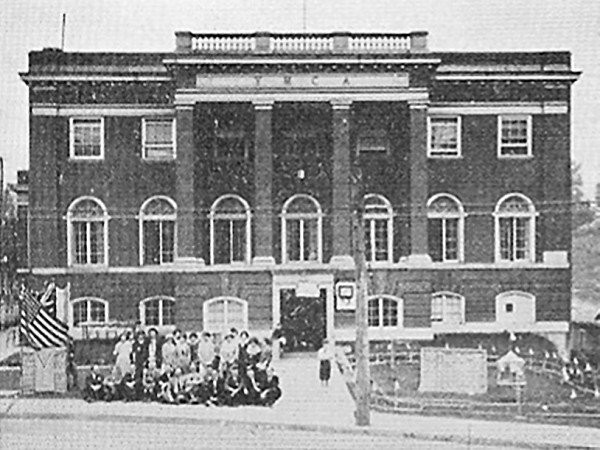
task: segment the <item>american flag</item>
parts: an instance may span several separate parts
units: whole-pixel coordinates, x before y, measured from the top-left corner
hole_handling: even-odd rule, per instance
[[[43,294],[39,295],[24,287],[21,290],[20,298],[21,302],[20,323],[20,329],[21,335],[25,337],[29,346],[38,349],[52,347],[65,347],[69,341],[68,326],[63,322],[55,317],[52,311],[53,309],[55,314],[56,286],[52,282]]]

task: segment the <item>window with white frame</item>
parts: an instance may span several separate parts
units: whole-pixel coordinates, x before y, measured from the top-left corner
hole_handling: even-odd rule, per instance
[[[229,297],[220,297],[203,302],[203,329],[212,333],[221,333],[227,331],[233,327],[239,330],[248,330],[248,305],[246,301],[237,298]]]
[[[533,203],[528,198],[521,194],[510,194],[500,199],[495,209],[496,261],[510,262],[527,261],[531,262],[535,261],[535,221],[536,213]]]
[[[67,221],[68,261],[69,265],[100,265],[107,264],[108,256],[108,249],[107,245],[108,237],[108,218],[105,207],[98,199],[91,197],[84,197],[74,201],[69,207],[67,213]]]
[[[175,246],[176,204],[172,199],[162,196],[157,196],[146,200],[142,206],[140,212],[140,263],[143,265],[154,265],[170,263],[174,262]]]
[[[175,120],[172,118],[144,118],[142,121],[142,138],[143,158],[149,160],[172,160],[175,156]]]
[[[389,296],[376,296],[368,299],[368,326],[374,328],[388,328],[401,326],[402,322],[402,303],[401,299],[396,298]]]
[[[449,325],[457,325],[465,323],[465,312],[464,297],[458,294],[447,292],[439,292],[432,295],[431,316],[431,321],[434,323],[439,323]]]
[[[71,322],[72,326],[77,327],[82,325],[103,324],[108,322],[108,303],[102,299],[94,298],[82,298],[74,300],[71,304]]]
[[[459,115],[454,117],[428,117],[428,157],[457,157],[461,156],[461,119]]]
[[[140,320],[144,326],[156,326],[160,327],[165,326],[171,326],[175,325],[175,300],[170,297],[157,296],[146,299],[140,302]]]
[[[251,216],[249,204],[242,198],[236,195],[230,194],[221,197],[214,202],[211,208],[210,215],[210,236],[211,240],[210,251],[211,264],[249,263],[251,254]]]
[[[104,122],[103,118],[70,118],[70,157],[74,159],[102,159],[104,156]]]
[[[364,211],[365,252],[365,257],[368,262],[392,262],[393,258],[392,254],[393,242],[393,212],[391,204],[385,197],[375,194],[369,194],[365,196]]]
[[[318,201],[309,195],[299,194],[292,197],[285,202],[282,215],[282,250],[284,262],[304,262],[311,261],[320,262],[322,259],[322,212]]]
[[[428,203],[428,226],[429,254],[434,262],[458,262],[463,260],[463,239],[464,211],[461,202],[455,197],[448,194],[437,194],[430,199]]]
[[[531,116],[498,116],[498,157],[528,157],[532,155],[532,123]]]

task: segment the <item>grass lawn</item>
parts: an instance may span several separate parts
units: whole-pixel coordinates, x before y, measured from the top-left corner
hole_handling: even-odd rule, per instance
[[[371,377],[383,395],[396,398],[395,402],[382,402],[383,408],[392,407],[407,411],[413,410],[420,413],[455,415],[463,417],[498,418],[512,419],[516,416],[515,392],[512,387],[498,386],[496,382],[496,369],[492,366],[488,366],[488,393],[473,395],[445,393],[422,393],[418,391],[419,381],[419,363],[401,363],[391,368],[389,364],[371,365]],[[570,400],[571,389],[563,384],[555,377],[543,374],[538,374],[527,370],[527,384],[523,389],[523,412],[526,420],[600,427],[600,400],[589,396],[580,396],[574,400]],[[399,388],[394,393],[394,380],[398,380]],[[595,417],[587,417],[592,413]]]

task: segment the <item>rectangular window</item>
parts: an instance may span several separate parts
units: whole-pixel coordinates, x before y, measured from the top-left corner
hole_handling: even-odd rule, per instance
[[[88,305],[88,301],[80,301],[73,304],[73,326],[77,326],[82,323],[86,323],[88,321],[87,314],[88,308],[87,310]]]
[[[438,296],[434,296],[432,300],[431,321],[434,322],[442,322],[444,317],[443,306],[444,297]]]
[[[104,223],[100,221],[92,221],[88,222],[82,221],[73,222],[74,256],[74,264],[100,264],[104,263]]]
[[[532,156],[531,134],[531,116],[498,116],[498,157],[527,157]]]
[[[529,239],[530,235],[530,219],[525,217],[514,217],[510,218],[499,218],[500,231],[500,259],[506,261],[521,261],[530,259],[530,243]]]
[[[368,154],[375,153],[380,153],[384,154],[388,152],[389,143],[386,130],[382,129],[366,129],[359,131],[357,139],[357,150],[359,154],[368,153]]]
[[[73,159],[102,159],[104,156],[104,130],[102,118],[71,118],[70,123],[70,157]]]
[[[369,327],[380,327],[380,318],[379,299],[378,299],[368,301],[368,323]]]
[[[458,117],[430,117],[428,120],[428,157],[461,157],[461,149],[460,129],[461,121],[459,115]]]
[[[143,119],[142,124],[142,136],[143,158],[149,160],[171,160],[175,158],[175,120],[171,118],[164,119]]]

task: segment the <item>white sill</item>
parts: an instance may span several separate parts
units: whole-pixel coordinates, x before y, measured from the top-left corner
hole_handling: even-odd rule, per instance
[[[176,160],[176,158],[174,155],[173,157],[163,158],[152,158],[142,157],[142,159],[144,162],[153,163],[159,163],[172,162]]]
[[[534,159],[533,155],[504,155],[498,154],[498,159],[509,160],[521,160]]]
[[[452,159],[458,160],[463,159],[463,156],[461,154],[457,155],[441,155],[429,153],[428,156],[429,159],[449,159],[454,160]]]
[[[104,160],[104,156],[83,157],[84,156],[70,156],[68,161],[79,162],[93,162],[102,161]]]

